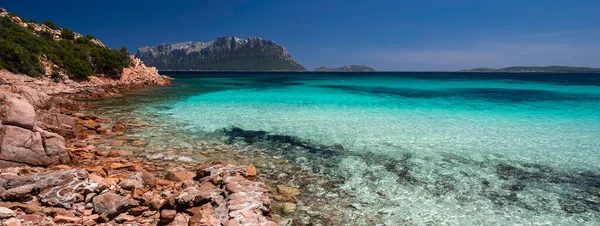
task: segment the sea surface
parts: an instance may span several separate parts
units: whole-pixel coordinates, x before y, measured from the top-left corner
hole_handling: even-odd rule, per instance
[[[360,73],[222,73],[162,72],[175,78],[172,86],[138,90],[128,93],[124,97],[96,102],[93,112],[124,119],[147,122],[147,126],[131,133],[150,142],[150,147],[175,156],[179,153],[199,153],[181,159],[204,161],[220,149],[206,152],[205,144],[215,142],[236,147],[238,151],[230,156],[248,155],[261,157],[259,172],[270,178],[292,183],[303,191],[296,214],[282,215],[290,224],[345,225],[600,225],[600,74],[568,73]],[[277,172],[283,161],[309,177],[287,171]],[[242,157],[239,162],[260,161],[250,157]]]

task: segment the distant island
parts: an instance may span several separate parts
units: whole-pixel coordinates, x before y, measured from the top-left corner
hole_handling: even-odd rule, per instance
[[[367,66],[357,65],[347,65],[341,67],[335,68],[331,68],[323,66],[314,69],[315,72],[376,72],[376,70],[372,68]]]
[[[284,47],[275,43],[274,41],[257,37],[250,37],[246,39],[241,39],[234,37],[219,37],[215,40],[208,42],[186,42],[171,44],[163,44],[152,47],[144,47],[139,49],[135,55],[148,65],[156,67],[160,70],[171,71],[306,71],[306,69],[292,58]]]
[[[577,73],[588,72],[600,73],[600,68],[579,67],[561,66],[514,66],[508,67],[498,69],[490,68],[476,68],[472,69],[462,70],[464,72],[543,72],[566,73]]]

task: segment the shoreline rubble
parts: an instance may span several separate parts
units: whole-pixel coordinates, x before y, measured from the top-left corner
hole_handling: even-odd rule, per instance
[[[117,143],[144,146],[148,142],[124,135],[128,125],[119,120],[111,126],[106,126],[107,120],[94,115],[88,115],[78,112],[86,106],[74,100],[113,97],[119,95],[120,90],[150,86],[162,86],[170,84],[170,78],[158,75],[156,69],[146,67],[140,62],[134,61],[133,65],[125,70],[119,81],[94,76],[85,82],[63,81],[57,83],[46,78],[36,79],[0,70],[0,99],[3,106],[0,110],[1,115],[0,156],[0,219],[4,225],[117,225],[121,224],[158,225],[279,225],[272,218],[271,202],[269,196],[270,189],[262,182],[257,181],[256,167],[249,165],[231,165],[221,161],[200,164],[189,162],[143,158],[124,151],[120,151]],[[97,145],[117,141],[107,153],[98,149]]]

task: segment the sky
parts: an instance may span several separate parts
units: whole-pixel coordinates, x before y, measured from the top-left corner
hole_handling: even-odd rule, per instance
[[[95,1],[24,1],[0,0],[0,7],[31,20],[41,21],[50,20],[62,27],[67,27],[79,33],[93,35],[112,48],[127,47],[131,53],[144,46],[189,41],[209,42],[219,36],[234,36],[242,38],[256,36],[271,39],[284,46],[295,59],[310,70],[320,66],[335,67],[352,64],[367,65],[383,71],[423,71],[456,70],[481,67],[497,68],[520,65],[555,65],[600,67],[600,0],[438,0],[320,0],[281,0],[171,1],[154,0],[138,1],[113,0]]]

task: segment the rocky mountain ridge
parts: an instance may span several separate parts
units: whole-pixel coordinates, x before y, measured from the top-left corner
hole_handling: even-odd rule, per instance
[[[335,68],[331,68],[323,66],[315,69],[314,71],[321,72],[376,72],[376,70],[370,67],[361,65],[346,65],[341,67]]]
[[[186,42],[171,44],[162,44],[152,47],[144,47],[139,49],[135,55],[147,64],[156,67],[160,70],[237,70],[260,71],[302,71],[307,70],[292,58],[285,48],[271,40],[257,37],[250,37],[246,39],[241,39],[234,37],[218,37],[216,40],[208,42]]]

